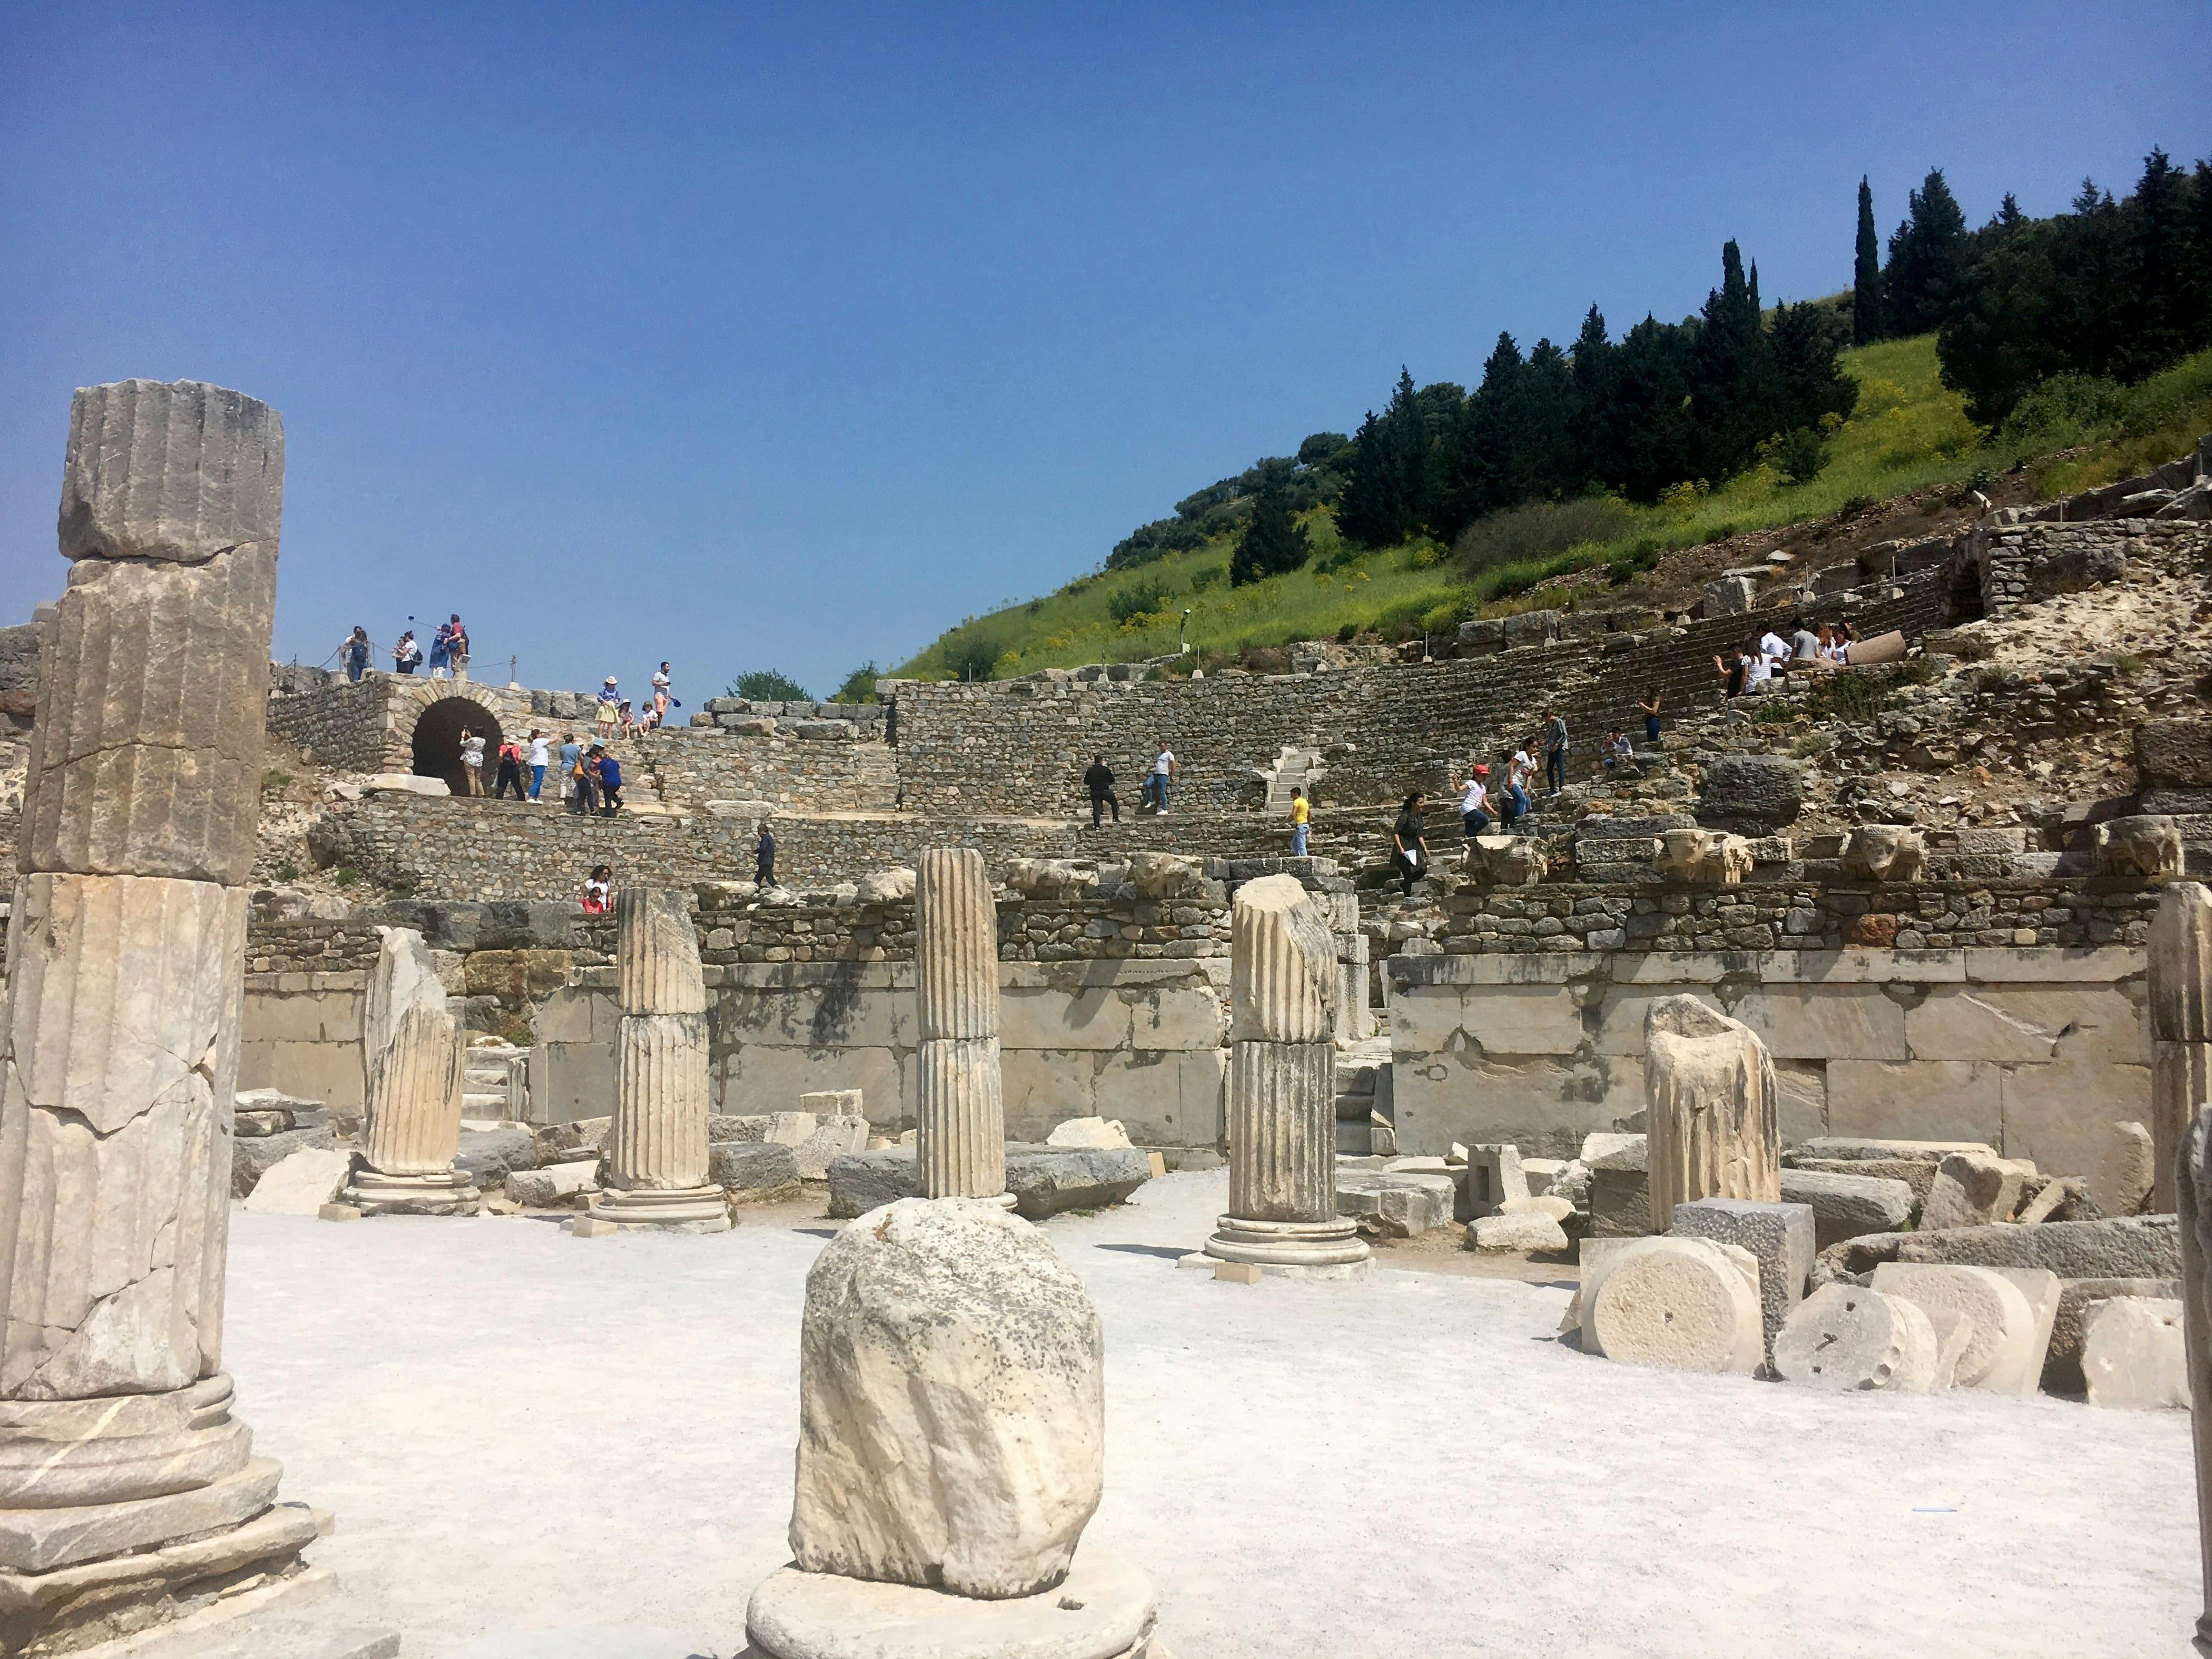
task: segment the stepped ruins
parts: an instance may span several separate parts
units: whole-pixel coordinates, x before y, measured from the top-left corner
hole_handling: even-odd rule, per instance
[[[459,734],[589,733],[590,701],[571,691],[268,665],[284,442],[276,411],[221,387],[131,380],[79,393],[64,478],[65,592],[0,645],[0,842],[11,862],[0,1151],[9,1304],[0,1381],[0,1653],[43,1659],[300,1580],[328,1525],[232,1415],[221,1316],[230,1214],[318,1217],[313,1250],[556,1219],[589,1262],[714,1261],[769,1217],[840,1226],[806,1274],[800,1328],[759,1342],[800,1358],[792,1564],[747,1589],[744,1651],[782,1659],[867,1650],[1169,1659],[1176,1560],[1079,1541],[1103,1501],[1109,1329],[1054,1228],[1189,1188],[1205,1218],[1116,1247],[1178,1297],[1273,1281],[1263,1320],[1381,1297],[1379,1268],[1500,1263],[1571,1296],[1541,1346],[1581,1369],[1683,1372],[1750,1390],[2054,1396],[2067,1407],[2185,1407],[2212,1382],[2203,1239],[2212,1022],[2212,441],[2148,477],[1807,565],[1783,546],[1670,610],[1524,610],[1412,650],[1317,644],[1279,673],[1110,665],[977,684],[883,680],[871,704],[711,702],[686,726],[617,738],[628,801],[610,818],[466,788]],[[1462,836],[1452,786],[1559,714],[1571,733],[1567,781],[1507,833]],[[1730,701],[1713,659],[1760,632],[1848,620],[1867,649]],[[1094,752],[1133,781],[1158,742],[1181,759],[1173,809],[1092,829],[1079,780]],[[1401,883],[1387,856],[1401,800],[1424,791],[1431,863]],[[1310,855],[1286,854],[1291,784],[1314,799]],[[1656,688],[1663,738],[1606,752]],[[617,893],[605,915],[574,902],[586,872],[607,863]],[[752,882],[759,824],[775,828],[781,885]]]

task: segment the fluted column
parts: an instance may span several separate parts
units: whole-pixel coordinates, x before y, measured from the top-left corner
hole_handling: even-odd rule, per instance
[[[708,1121],[711,1106],[705,985],[693,925],[680,891],[625,887],[616,895],[617,976],[622,1012],[617,1031],[617,1097],[606,1154],[603,1193],[591,1204],[590,1221],[688,1232],[720,1231],[729,1225],[727,1201],[720,1188],[708,1183]]]
[[[1772,1062],[1763,1042],[1749,1028],[1711,1009],[1693,996],[1678,995],[1656,1000],[1646,1012],[1644,1071],[1652,1231],[1664,1233],[1672,1226],[1676,1205],[1715,1197],[1773,1203],[1781,1200],[1778,1090]]]
[[[293,1572],[314,1527],[303,1510],[272,1509],[278,1466],[250,1457],[250,1433],[228,1416],[232,1386],[219,1367],[248,879],[253,859],[283,462],[282,420],[252,398],[198,383],[125,382],[78,391],[73,406],[58,531],[70,578],[45,632],[9,941],[10,980],[0,1034],[0,1276],[8,1297],[0,1335],[0,1591],[9,1644],[71,1645],[95,1620],[158,1622],[210,1576]],[[47,1574],[95,1561],[102,1589],[55,1595]]]
[[[1370,1253],[1352,1221],[1335,1215],[1334,1026],[1339,985],[1335,945],[1325,911],[1293,877],[1284,873],[1249,881],[1237,891],[1231,916],[1231,1061],[1227,1112],[1231,1206],[1205,1247],[1206,1255],[1275,1268],[1340,1275],[1364,1269]]]
[[[364,1146],[345,1199],[365,1213],[474,1214],[481,1206],[481,1193],[455,1165],[464,1103],[467,1038],[461,1018],[451,1007],[422,935],[411,929],[386,928],[364,1005],[363,1045],[368,1075]]]
[[[918,860],[915,899],[918,1030],[916,1148],[922,1196],[995,1198],[1005,1193],[1005,1123],[998,1039],[999,988],[995,906],[983,856],[975,848],[926,849]]]
[[[2153,1063],[2152,1129],[2154,1145],[2153,1212],[2172,1212],[2176,1205],[2176,1161],[2184,1135],[2199,1111],[2212,1102],[2212,893],[2200,882],[2178,882],[2161,890],[2150,928],[2148,953]]]
[[[2212,1401],[2212,1109],[2199,1109],[2180,1135],[2172,1165],[2161,1173],[2174,1187],[2181,1249],[2185,1357],[2192,1400]],[[2212,1659],[2212,1413],[2200,1408],[2191,1414],[2204,1610],[2193,1631],[2195,1651]]]

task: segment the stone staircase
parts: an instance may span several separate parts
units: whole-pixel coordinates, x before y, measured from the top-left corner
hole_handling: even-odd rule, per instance
[[[1271,820],[1285,817],[1290,810],[1294,790],[1303,787],[1310,800],[1315,782],[1326,773],[1318,750],[1285,746],[1280,750],[1272,767],[1255,769],[1266,787],[1264,812]]]
[[[1340,1155],[1365,1156],[1395,1153],[1396,1146],[1392,1120],[1390,1038],[1387,1034],[1337,1045],[1336,1149]]]
[[[527,1121],[526,1050],[497,1039],[479,1036],[468,1047],[464,1085],[463,1116],[465,1121]]]

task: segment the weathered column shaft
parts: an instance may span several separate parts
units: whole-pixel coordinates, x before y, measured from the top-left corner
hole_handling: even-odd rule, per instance
[[[1650,1210],[1653,1232],[1668,1231],[1678,1204],[1716,1197],[1778,1203],[1780,1197],[1778,1102],[1774,1068],[1764,1044],[1749,1029],[1686,995],[1659,999],[1647,1013],[1644,1066]]]
[[[960,1039],[924,1039],[916,1053],[917,1117],[916,1154],[923,1196],[994,1196],[1006,1190],[1004,1113],[999,1044],[995,1036]]]
[[[621,1009],[625,1015],[703,1014],[707,1008],[703,973],[697,951],[696,936],[683,894],[671,890],[624,887],[615,896],[617,927],[617,972]]]
[[[916,1148],[921,1194],[927,1197],[994,1197],[1005,1192],[1005,1121],[997,1030],[999,1000],[996,915],[988,875],[981,853],[972,848],[925,849],[918,860],[915,898],[918,1033]]]
[[[0,1073],[0,1279],[7,1285],[6,1324],[0,1336],[0,1395],[49,1400],[182,1388],[219,1365],[230,1158],[230,1097],[235,1082],[247,895],[241,890],[166,878],[40,874],[17,880],[9,939],[10,977]]]
[[[10,978],[0,1037],[0,1279],[7,1301],[0,1341],[0,1562],[10,1607],[0,1643],[46,1651],[175,1615],[214,1574],[289,1573],[316,1528],[304,1510],[271,1509],[282,1471],[250,1455],[251,1434],[229,1417],[231,1383],[219,1373],[231,1155],[249,879],[255,851],[283,455],[281,419],[254,399],[202,384],[129,381],[76,392],[58,529],[71,576],[45,632],[9,941]],[[94,1563],[97,1589],[52,1596],[28,1590],[25,1577]],[[190,1562],[162,1547],[194,1540]]]
[[[710,1098],[708,1030],[703,1012],[625,1014],[619,1019],[617,1040],[617,1104],[608,1151],[610,1186],[623,1190],[696,1188],[708,1182]]]
[[[2181,1249],[2185,1332],[2188,1378],[2194,1401],[2212,1401],[2212,1109],[2200,1109],[2191,1119],[2177,1147],[2174,1164],[2164,1172],[2164,1178],[2174,1184]],[[2212,1413],[2200,1408],[2191,1413],[2204,1609],[2193,1631],[2197,1652],[2212,1656]]]
[[[1326,1221],[1335,1215],[1335,1051],[1332,1042],[1297,1042],[1239,1041],[1231,1047],[1227,1117],[1231,1170],[1230,1212],[1238,1218],[1284,1221]]]
[[[466,1039],[459,1018],[445,1008],[418,1001],[404,1011],[378,1065],[364,1137],[364,1158],[372,1169],[390,1176],[443,1176],[453,1169],[464,1106]]]
[[[2153,1212],[2172,1212],[2176,1205],[2175,1173],[2182,1140],[2199,1111],[2212,1102],[2212,891],[2198,882],[2176,882],[2161,890],[2150,927],[2148,954],[2149,1013],[2153,1046],[2152,1132],[2154,1149]]]

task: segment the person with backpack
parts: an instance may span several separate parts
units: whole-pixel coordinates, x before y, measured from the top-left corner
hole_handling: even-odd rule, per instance
[[[563,747],[564,775],[570,789],[568,811],[587,816],[595,815],[598,806],[598,792],[595,754],[597,744],[587,751],[572,734]]]
[[[362,679],[368,669],[371,651],[371,642],[363,626],[356,625],[340,647],[342,660],[349,682],[357,684]]]
[[[1110,807],[1114,821],[1118,824],[1120,821],[1118,799],[1114,791],[1115,774],[1103,763],[1103,754],[1094,754],[1093,763],[1084,775],[1084,781],[1089,794],[1092,828],[1096,830],[1101,827],[1103,811]]]
[[[600,816],[614,817],[623,805],[620,794],[623,781],[619,763],[616,757],[594,744],[600,801]]]
[[[516,799],[524,799],[526,793],[521,774],[521,749],[516,742],[510,738],[503,741],[497,752],[495,799],[505,799],[511,786]]]
[[[423,653],[411,629],[404,630],[393,648],[394,672],[399,675],[412,676],[423,659]]]

